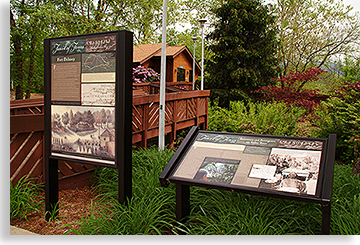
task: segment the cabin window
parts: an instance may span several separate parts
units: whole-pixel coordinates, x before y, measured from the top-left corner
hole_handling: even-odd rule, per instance
[[[185,81],[185,69],[179,68],[177,68],[177,82],[180,82]]]
[[[191,82],[192,84],[193,80],[193,70],[190,70],[189,75],[189,82]]]

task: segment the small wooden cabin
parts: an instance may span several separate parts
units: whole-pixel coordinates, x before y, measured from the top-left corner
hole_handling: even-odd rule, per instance
[[[166,68],[167,66],[166,82],[192,82],[193,78],[193,57],[189,49],[185,46],[169,46],[167,43],[166,52]],[[133,68],[141,65],[147,68],[151,68],[160,74],[161,54],[161,43],[157,44],[152,44],[134,45],[133,54]],[[200,74],[201,69],[199,65],[195,61],[195,81]]]

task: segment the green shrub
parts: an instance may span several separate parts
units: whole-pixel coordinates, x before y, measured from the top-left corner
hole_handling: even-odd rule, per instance
[[[43,201],[38,201],[40,196],[40,192],[41,190],[39,186],[35,185],[31,181],[27,176],[23,176],[14,187],[10,180],[10,218],[13,219],[19,218],[23,218],[27,219],[27,215],[32,212],[36,212],[40,214],[40,209]]]
[[[258,102],[254,103],[250,102],[245,105],[245,103],[240,101],[235,102],[230,102],[229,110],[220,107],[216,105],[209,107],[209,120],[208,129],[212,131],[232,132],[245,133],[264,134],[273,135],[304,136],[304,133],[297,123],[304,114],[305,110],[297,108],[289,107],[282,103],[274,103]]]
[[[335,96],[322,103],[322,107],[319,107],[315,113],[316,117],[313,121],[313,125],[319,127],[313,133],[315,137],[327,137],[331,133],[337,134],[336,158],[346,164],[351,164],[355,162],[359,156],[357,151],[360,144],[358,140],[360,135],[360,82],[351,84],[346,84],[341,91],[341,93],[337,93],[336,98]]]

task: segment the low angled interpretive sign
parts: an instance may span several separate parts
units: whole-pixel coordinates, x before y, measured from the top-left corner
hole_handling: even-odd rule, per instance
[[[193,143],[189,148],[187,153],[177,167],[171,174],[171,179],[184,179],[200,181],[207,183],[225,185],[229,185],[229,188],[234,187],[249,187],[259,189],[268,189],[274,191],[280,191],[305,195],[317,196],[320,192],[321,188],[316,188],[323,183],[319,179],[321,160],[325,158],[323,150],[325,141],[321,140],[304,140],[295,139],[291,140],[272,137],[266,137],[235,135],[229,135],[205,131],[198,133]]]
[[[171,183],[176,183],[178,187],[183,189],[190,185],[269,196],[296,200],[301,201],[325,203],[330,202],[336,137],[332,135],[329,139],[260,135],[203,131],[193,127],[181,145],[159,177],[161,184],[165,187]],[[183,210],[177,210],[179,219],[189,214]],[[187,207],[184,203],[179,206]]]

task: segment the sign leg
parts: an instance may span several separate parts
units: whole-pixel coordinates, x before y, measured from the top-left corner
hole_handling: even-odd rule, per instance
[[[50,221],[50,219],[58,216],[58,160],[48,158],[48,163],[45,164],[45,219],[46,221]]]
[[[330,201],[328,202],[324,202],[320,205],[322,205],[322,227],[321,234],[324,235],[328,235],[330,234],[330,230],[331,212],[331,205]]]
[[[130,200],[132,197],[132,179],[131,168],[129,165],[128,168],[121,168],[117,171],[119,172],[118,179],[119,177],[118,184],[118,200],[120,204],[126,204],[127,200],[131,201]]]
[[[182,221],[184,222],[186,217],[190,215],[190,186],[186,185],[176,184],[176,218],[178,221]]]

